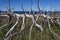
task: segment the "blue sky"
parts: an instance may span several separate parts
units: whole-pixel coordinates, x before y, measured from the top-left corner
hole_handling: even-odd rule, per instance
[[[53,10],[54,11],[55,10],[55,11],[60,11],[60,0],[40,0],[40,8],[41,8],[41,10]],[[15,11],[22,11],[21,6],[23,4],[26,11],[30,11],[30,8],[31,8],[31,0],[11,0],[11,8],[14,8]],[[0,10],[4,10],[4,11],[7,10],[7,7],[8,7],[8,0],[0,0]],[[33,11],[38,11],[38,8],[37,8],[37,0],[32,0],[33,4],[32,4],[33,5],[32,8],[33,8]],[[52,8],[54,8],[52,9]],[[53,9],[54,9],[54,10]]]

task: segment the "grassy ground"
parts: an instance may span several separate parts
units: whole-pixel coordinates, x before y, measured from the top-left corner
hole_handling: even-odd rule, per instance
[[[50,31],[48,27],[48,23],[47,22],[43,24],[42,23],[44,30],[42,35],[42,39],[41,38],[41,32],[39,28],[37,28],[34,24],[32,31],[31,40],[54,40],[59,40],[58,37],[54,36]],[[29,33],[30,27],[32,23],[32,22],[31,18],[26,18],[26,19],[25,23],[26,21],[25,25],[26,23],[25,28],[22,32],[15,35],[10,38],[9,40],[29,40]],[[16,21],[16,17],[11,17],[10,23],[6,26],[0,30],[0,40],[4,40],[3,39],[5,35],[8,31],[14,24]],[[58,34],[59,36],[60,34],[60,29],[57,24],[52,24],[51,22],[51,27],[52,31]],[[22,18],[19,18],[19,22],[11,33],[12,34],[16,32],[20,31],[20,30],[22,23]],[[1,18],[0,19],[0,26],[1,26],[6,23],[7,23],[7,18],[3,17]],[[43,19],[39,17],[38,21],[36,22],[39,24],[41,24],[41,19]]]

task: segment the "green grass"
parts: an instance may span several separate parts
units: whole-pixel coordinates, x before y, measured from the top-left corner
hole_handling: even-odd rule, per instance
[[[9,39],[13,40],[17,40],[19,37],[19,40],[29,40],[29,33],[30,27],[32,23],[32,22],[31,18],[26,18],[26,22],[25,20],[26,24],[25,22],[26,26],[25,24],[25,29],[20,33],[13,36],[11,36],[13,37]],[[42,37],[42,40],[58,40],[60,39],[56,38],[57,37],[53,35],[50,31],[48,27],[47,21],[43,26],[44,29]],[[14,24],[16,21],[16,17],[12,17],[10,23],[11,24],[9,24],[0,30],[0,39],[3,40],[3,39],[5,35],[8,31]],[[31,35],[32,40],[41,40],[41,30],[34,25],[32,31],[32,37]],[[19,22],[11,33],[12,34],[16,32],[20,31],[22,24],[22,20],[24,19],[20,18],[19,17]],[[57,26],[53,24],[53,27],[51,24],[51,27],[52,31],[58,34],[59,36],[60,34],[60,30]],[[0,26],[6,23],[7,21],[7,19],[6,18],[2,18],[0,21]],[[39,24],[41,24],[41,18],[39,18],[37,22]],[[4,21],[5,21],[5,22],[4,23]]]

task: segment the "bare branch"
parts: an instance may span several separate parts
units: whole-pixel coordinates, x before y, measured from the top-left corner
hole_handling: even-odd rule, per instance
[[[9,21],[9,16],[7,15],[0,15],[0,16],[7,17],[8,18],[8,22],[2,26],[1,25],[0,30],[4,27],[8,25]]]

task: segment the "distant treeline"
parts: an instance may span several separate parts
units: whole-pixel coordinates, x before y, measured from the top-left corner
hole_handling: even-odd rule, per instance
[[[33,14],[38,14],[40,12],[38,11],[32,11],[34,12],[28,11],[23,12],[25,11],[14,11],[13,13],[23,14],[27,13],[28,15],[30,13],[31,14],[35,13]],[[48,13],[55,13],[53,14],[57,13],[60,13],[60,11],[56,11],[52,12],[53,11],[48,11]],[[2,13],[8,13],[8,11],[0,11],[0,15]],[[47,14],[47,11],[42,11],[42,13]]]

